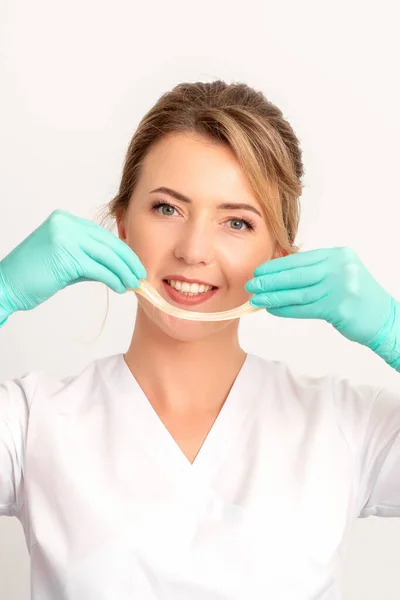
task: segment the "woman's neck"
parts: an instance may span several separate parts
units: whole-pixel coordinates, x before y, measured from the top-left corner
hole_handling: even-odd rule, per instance
[[[219,411],[228,394],[230,389],[246,358],[246,354],[239,345],[238,336],[238,323],[231,323],[214,334],[195,341],[183,341],[173,338],[165,333],[144,314],[139,309],[130,346],[124,357],[127,365],[142,389],[155,408],[167,412],[175,413],[214,411]]]

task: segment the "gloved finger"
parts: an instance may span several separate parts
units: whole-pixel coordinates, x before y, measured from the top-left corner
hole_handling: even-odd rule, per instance
[[[135,252],[131,249],[129,245],[122,241],[120,238],[110,231],[103,227],[94,223],[88,221],[84,224],[90,231],[91,237],[100,243],[109,246],[127,265],[136,278],[141,279],[145,279],[147,275],[146,269]]]
[[[99,242],[92,238],[85,238],[81,244],[81,248],[88,257],[107,268],[112,273],[117,276],[126,288],[136,289],[139,285],[138,279],[132,272],[124,260],[116,253],[112,247]],[[82,275],[88,276],[86,270]],[[82,264],[83,268],[85,268],[85,264]]]
[[[88,277],[87,277],[82,276],[69,282],[66,287],[76,284],[76,283],[93,281],[93,279]],[[121,281],[120,283],[122,283]],[[124,287],[125,289],[125,286]]]
[[[250,300],[250,304],[257,307],[269,308],[279,308],[287,306],[300,305],[313,305],[315,310],[315,304],[325,297],[330,291],[329,287],[323,281],[311,286],[305,288],[290,290],[283,290],[275,292],[265,293],[259,293],[253,296]]]
[[[327,275],[327,260],[310,266],[302,267],[259,276],[247,282],[245,286],[246,291],[253,293],[267,292],[303,288],[314,285],[324,279]]]
[[[113,272],[106,267],[95,260],[85,256],[86,259],[84,267],[85,276],[70,282],[68,286],[83,281],[96,281],[104,284],[120,295],[121,294],[126,292],[126,287],[114,272]]]
[[[333,249],[319,249],[308,251],[300,252],[290,255],[270,260],[258,266],[254,271],[254,276],[257,276],[269,274],[291,269],[310,266],[328,259]]]
[[[317,310],[313,304],[309,304],[305,305],[297,305],[287,306],[279,308],[268,308],[266,309],[268,313],[274,316],[285,318],[306,319],[317,319],[326,320],[322,315],[318,309]]]

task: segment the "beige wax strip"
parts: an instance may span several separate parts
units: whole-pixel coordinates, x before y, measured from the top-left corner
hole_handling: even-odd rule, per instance
[[[168,303],[153,287],[147,280],[140,280],[140,284],[138,288],[131,290],[145,298],[155,306],[164,312],[175,317],[188,320],[201,321],[218,321],[234,319],[262,310],[262,308],[253,306],[248,302],[234,309],[221,312],[212,312],[208,313],[189,311],[176,307]]]

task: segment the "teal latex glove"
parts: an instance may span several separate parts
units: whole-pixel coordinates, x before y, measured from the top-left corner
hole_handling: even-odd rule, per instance
[[[245,290],[255,294],[250,301],[252,305],[265,308],[272,315],[290,318],[323,319],[332,325],[346,338],[366,346],[379,354],[396,369],[400,362],[400,305],[373,277],[360,260],[353,249],[344,247],[338,247],[301,252],[269,261],[254,269],[255,278],[246,283]]]
[[[103,283],[118,293],[124,293],[128,287],[134,289],[139,285],[139,279],[146,278],[146,270],[131,248],[110,231],[90,221],[61,210],[56,210],[35,230],[0,262],[0,307],[1,311],[0,326],[13,312],[31,310],[67,286],[84,281],[97,281]]]

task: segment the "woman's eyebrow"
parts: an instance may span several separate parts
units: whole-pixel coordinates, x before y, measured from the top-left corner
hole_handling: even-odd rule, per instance
[[[216,208],[227,210],[247,210],[257,214],[262,218],[261,213],[253,206],[249,204],[243,203],[234,203],[230,202],[221,204]],[[188,203],[192,203],[191,199],[177,191],[174,190],[167,187],[160,187],[151,191],[150,193],[163,193],[171,196],[180,201]]]

